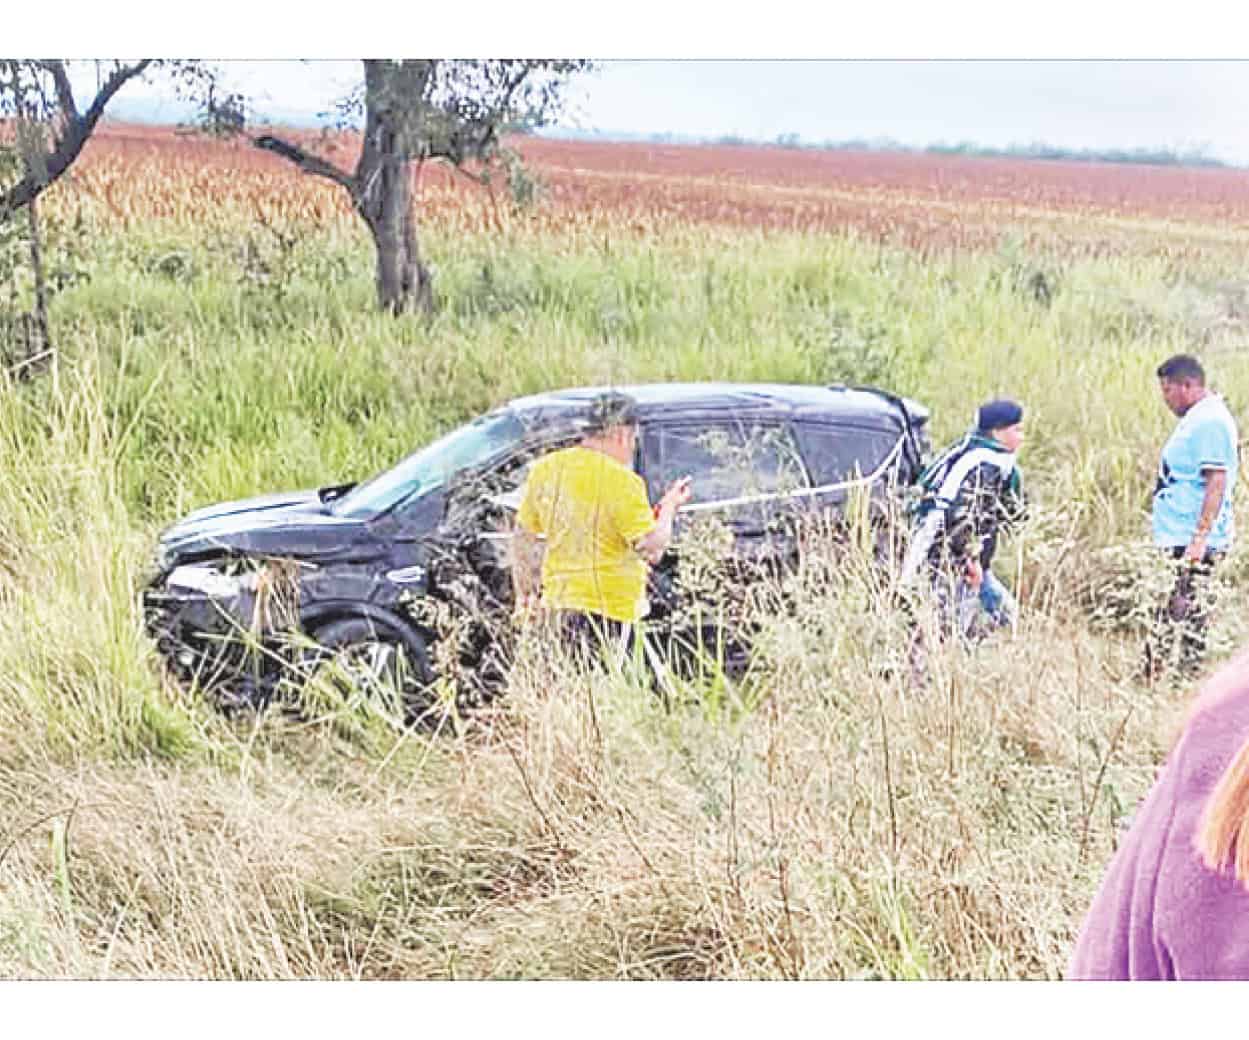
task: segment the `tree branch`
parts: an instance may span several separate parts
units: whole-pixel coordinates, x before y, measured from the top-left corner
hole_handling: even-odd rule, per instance
[[[101,116],[107,104],[122,86],[131,79],[143,73],[152,63],[153,59],[144,59],[131,66],[118,66],[105,82],[85,115],[79,122],[86,126],[86,136],[88,136]]]
[[[77,115],[63,65],[59,62],[45,62],[41,65],[54,76],[62,111],[65,107],[66,93],[69,93],[69,106],[64,127],[56,140],[52,151],[41,165],[38,177],[31,172],[0,197],[0,223],[14,211],[30,203],[59,178],[77,158],[111,99],[124,84],[145,71],[154,59],[144,59],[132,65],[119,65],[101,88],[84,117]]]
[[[512,98],[529,74],[530,70],[522,66],[516,70],[516,74],[510,80],[506,79],[501,103],[499,107],[501,111],[509,111],[512,103]]]
[[[251,143],[258,149],[268,151],[280,156],[296,165],[305,173],[330,180],[346,189],[355,198],[357,187],[355,178],[326,160],[314,155],[291,143],[271,135],[263,135],[251,139]]]
[[[78,119],[79,115],[66,69],[63,61],[58,59],[40,61],[41,66],[52,76],[56,90],[61,113],[67,123]]]

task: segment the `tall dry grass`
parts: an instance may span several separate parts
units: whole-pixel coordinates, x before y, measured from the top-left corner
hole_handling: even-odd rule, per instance
[[[822,557],[812,558],[819,580],[797,591],[794,615],[767,621],[754,673],[743,682],[681,683],[669,705],[631,670],[583,673],[539,641],[524,643],[507,695],[494,711],[432,736],[371,725],[357,714],[307,723],[276,715],[212,727],[215,746],[165,764],[153,757],[16,760],[1,793],[11,827],[0,864],[10,876],[5,973],[92,977],[361,978],[1016,978],[1058,976],[1098,871],[1167,741],[1177,700],[1131,683],[1132,650],[1044,616],[1028,615],[1018,631],[969,651],[949,644],[932,653],[929,684],[916,690],[902,668],[907,642],[875,574],[849,563],[831,583]]]

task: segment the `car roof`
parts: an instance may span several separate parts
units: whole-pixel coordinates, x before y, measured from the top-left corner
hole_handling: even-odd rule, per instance
[[[512,400],[506,407],[528,420],[548,421],[557,417],[574,418],[586,410],[593,399],[608,390],[631,395],[637,402],[639,416],[643,419],[676,410],[691,417],[713,417],[721,415],[764,417],[817,416],[825,415],[898,425],[900,404],[905,407],[912,422],[924,422],[929,414],[921,404],[870,387],[854,388],[841,385],[825,386],[801,384],[702,382],[698,383],[660,383],[559,389]]]

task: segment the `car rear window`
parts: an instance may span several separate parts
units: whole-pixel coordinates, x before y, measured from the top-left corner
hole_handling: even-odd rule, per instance
[[[816,486],[835,484],[870,475],[886,460],[899,441],[900,432],[846,425],[800,423],[797,427],[798,441]]]
[[[643,436],[643,464],[651,499],[656,500],[673,480],[686,475],[692,478],[692,503],[720,501],[758,494],[777,494],[808,487],[809,482],[792,433],[785,425],[733,421],[686,425],[664,425],[647,429]]]

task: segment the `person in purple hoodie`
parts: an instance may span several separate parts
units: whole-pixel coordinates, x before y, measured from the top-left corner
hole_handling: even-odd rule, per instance
[[[1128,980],[1249,979],[1249,646],[1206,681],[1192,707],[1185,726],[1111,862],[1076,942],[1066,977],[1073,979]]]

